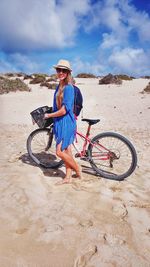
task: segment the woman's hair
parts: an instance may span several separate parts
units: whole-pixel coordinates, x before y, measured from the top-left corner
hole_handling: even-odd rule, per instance
[[[69,70],[67,73],[67,77],[62,81],[64,81],[64,85],[73,84],[73,79],[71,75],[71,73]],[[64,91],[62,90],[59,95],[57,93],[56,97],[56,101],[57,105],[58,108],[62,106],[61,105],[63,97]],[[61,99],[60,100],[60,101],[57,100]]]
[[[67,84],[71,84],[70,83],[72,84],[72,79],[71,72],[69,70],[67,76],[64,81],[66,85]]]

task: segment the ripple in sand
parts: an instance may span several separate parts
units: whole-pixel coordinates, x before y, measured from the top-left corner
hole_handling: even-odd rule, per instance
[[[130,201],[129,206],[131,207],[144,208],[150,208],[150,203],[143,203],[136,201],[138,202]]]

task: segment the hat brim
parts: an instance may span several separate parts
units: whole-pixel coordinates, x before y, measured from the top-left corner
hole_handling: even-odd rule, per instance
[[[65,66],[61,65],[55,65],[53,66],[56,70],[57,68],[66,69],[71,72],[73,70]]]

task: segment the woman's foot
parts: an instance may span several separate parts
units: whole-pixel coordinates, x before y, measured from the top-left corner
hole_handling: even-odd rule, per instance
[[[73,180],[69,177],[70,178],[66,177],[64,179],[56,183],[55,185],[57,185],[70,184],[72,181]]]
[[[78,165],[79,169],[78,167],[78,170],[75,175],[72,176],[75,178],[80,179],[84,178],[82,176],[82,170],[81,166]]]

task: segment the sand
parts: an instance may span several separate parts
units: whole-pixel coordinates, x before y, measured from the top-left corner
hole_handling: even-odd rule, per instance
[[[87,163],[80,161],[82,167],[84,179],[80,181],[75,181],[71,184],[60,186],[55,185],[64,175],[64,167],[57,170],[47,170],[41,169],[32,163],[26,151],[26,141],[29,134],[36,126],[31,124],[30,111],[42,105],[51,105],[54,91],[32,84],[32,92],[18,92],[0,96],[0,105],[1,109],[0,124],[1,145],[0,168],[1,177],[0,182],[0,201],[1,205],[0,222],[1,231],[0,236],[0,266],[5,267],[132,267],[150,267],[150,169],[149,165],[150,145],[150,95],[140,93],[148,83],[148,79],[136,79],[132,81],[124,81],[122,85],[98,85],[98,79],[76,79],[77,83],[81,88],[84,98],[84,107],[83,114],[84,118],[101,118],[100,123],[94,126],[92,133],[94,135],[104,131],[114,131],[125,135],[134,145],[137,151],[138,159],[138,165],[134,173],[122,182],[107,180],[96,175]],[[78,120],[78,129],[84,132],[86,128],[86,123],[81,122],[81,115]]]

